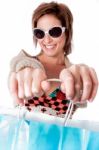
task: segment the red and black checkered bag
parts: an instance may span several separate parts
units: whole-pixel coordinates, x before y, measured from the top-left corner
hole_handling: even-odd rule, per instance
[[[57,89],[53,92],[56,92],[56,96],[50,97],[52,96],[46,96],[44,95],[40,97],[33,97],[33,98],[28,100],[26,104],[25,102],[25,107],[26,105],[28,109],[31,110],[34,105],[36,107],[40,105],[41,106],[48,107],[53,109],[57,111],[58,111],[59,114],[65,114],[69,104],[69,101],[65,99],[65,94],[60,91],[60,89]],[[44,111],[43,109],[42,111]]]
[[[56,111],[56,115],[66,114],[67,109],[68,111],[68,105],[69,107],[70,100],[67,100],[65,94],[59,89],[61,88],[58,88],[49,95],[48,96],[44,95],[40,97],[34,97],[25,101],[25,105],[29,111],[32,111],[34,107],[42,106],[41,107],[41,112],[46,113],[47,109],[47,108],[51,108],[52,110]],[[74,104],[73,111],[74,112],[76,110],[77,106],[75,105]]]

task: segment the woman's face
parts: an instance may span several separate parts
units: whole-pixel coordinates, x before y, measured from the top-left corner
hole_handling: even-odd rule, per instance
[[[54,38],[47,33],[42,39],[37,39],[37,41],[39,44],[45,55],[50,56],[55,56],[63,54],[64,52],[63,48],[64,48],[65,43],[66,39],[65,32],[63,32],[59,37],[55,38]],[[57,19],[54,15],[48,14],[43,16],[38,20],[37,24],[37,28],[39,28],[45,31],[47,31],[52,28],[56,26],[56,27],[58,26],[62,26],[60,20]]]

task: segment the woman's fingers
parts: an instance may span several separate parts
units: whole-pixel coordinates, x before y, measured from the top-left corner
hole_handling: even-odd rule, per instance
[[[24,73],[24,96],[28,98],[28,97],[32,97],[33,96],[32,89],[32,83],[33,79],[32,74],[32,70],[28,68],[25,68]]]
[[[72,65],[69,69],[71,72],[73,76],[74,80],[74,97],[72,99],[76,102],[81,101],[81,97],[82,85],[82,81],[80,75],[80,70],[79,66],[75,65]]]
[[[70,71],[67,69],[63,69],[60,74],[60,78],[62,82],[61,86],[61,90],[66,94],[66,98],[68,99],[72,99],[74,96],[74,83],[75,81],[73,76],[71,72],[72,71]]]
[[[26,98],[24,99],[30,98],[34,96],[41,96],[43,93],[41,86],[41,81],[43,81],[46,77],[44,72],[40,69],[34,69],[34,70],[31,68],[26,68],[16,74],[18,83],[18,94],[19,98],[23,99]]]
[[[73,66],[69,68],[62,71],[60,75],[61,80],[63,80],[63,83],[61,85],[62,92],[63,90],[66,95],[66,98],[69,99],[71,99],[75,101],[79,101],[81,100],[81,96],[82,82],[80,77],[79,68],[77,65],[71,65]]]
[[[41,86],[41,82],[47,78],[47,77],[42,69],[36,69],[33,71],[33,75],[32,88],[32,92],[34,96],[38,96],[39,97],[40,96],[44,93]]]
[[[18,90],[17,87],[18,89],[17,85],[18,86],[16,78],[16,75],[13,71],[13,74],[12,72],[9,80],[9,88],[11,95],[16,95],[16,94]]]
[[[66,94],[66,98],[71,99],[74,101],[78,101],[83,102],[87,100],[92,101],[95,97],[97,92],[98,86],[98,80],[95,72],[94,69],[91,68],[85,65],[72,65],[72,66],[66,69],[63,69],[60,74],[60,78],[62,82],[61,86],[61,90]]]
[[[85,66],[81,66],[83,67],[81,68],[80,69],[81,78],[83,86],[82,92],[83,90],[82,94],[81,101],[85,101],[90,99],[90,96],[93,89],[93,82],[90,75],[89,68]]]
[[[99,83],[98,80],[95,70],[93,68],[89,68],[91,78],[93,82],[93,85],[91,94],[89,100],[90,102],[93,101],[94,97],[95,98],[98,88]]]
[[[23,104],[22,98],[21,100],[18,96],[18,83],[16,77],[16,73],[13,72],[10,77],[9,85],[9,89],[12,97],[14,101],[13,102],[15,107],[17,104]]]
[[[18,83],[18,97],[20,98],[24,98],[25,94],[24,96],[24,79],[23,72],[20,71],[20,72],[16,74],[16,78]]]
[[[41,87],[42,89],[45,93],[50,90],[51,86],[50,82],[45,80],[44,79],[41,83]]]
[[[34,96],[38,96],[38,97],[42,95],[44,93],[42,88],[41,86],[41,82],[46,79],[46,76],[44,71],[40,69],[38,69],[26,68],[22,70],[17,73],[12,73],[10,77],[10,88],[9,86],[11,94],[13,98],[17,104],[21,103],[23,104],[25,99],[26,99],[30,98]]]

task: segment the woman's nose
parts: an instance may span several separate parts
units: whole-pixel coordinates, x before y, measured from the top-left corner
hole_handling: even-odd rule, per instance
[[[44,39],[43,39],[45,43],[49,43],[53,40],[49,34],[45,34]]]

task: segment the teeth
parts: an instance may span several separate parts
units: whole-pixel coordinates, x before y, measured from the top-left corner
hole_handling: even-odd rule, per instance
[[[55,47],[51,45],[50,45],[48,45],[44,46],[48,49],[51,49]]]

